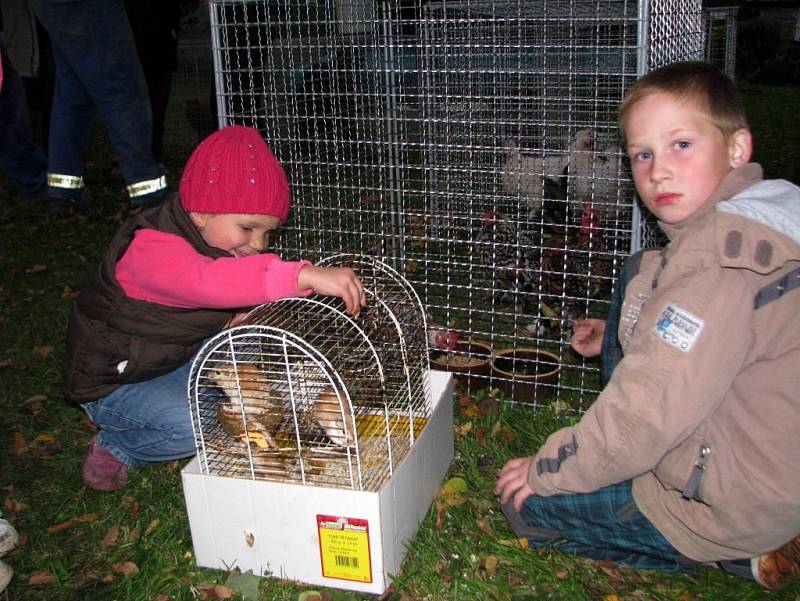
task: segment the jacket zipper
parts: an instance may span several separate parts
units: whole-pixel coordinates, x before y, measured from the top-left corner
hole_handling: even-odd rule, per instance
[[[707,458],[711,452],[711,448],[706,445],[701,445],[700,450],[699,457],[697,461],[694,465],[690,476],[682,492],[682,496],[687,499],[701,500],[699,496],[699,489],[701,477],[706,467]]]

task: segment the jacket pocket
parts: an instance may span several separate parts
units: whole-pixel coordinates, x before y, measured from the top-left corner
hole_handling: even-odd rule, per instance
[[[706,469],[709,456],[711,452],[711,447],[704,443],[699,448],[697,460],[693,466],[682,492],[682,496],[687,499],[701,501],[700,488],[703,475]]]

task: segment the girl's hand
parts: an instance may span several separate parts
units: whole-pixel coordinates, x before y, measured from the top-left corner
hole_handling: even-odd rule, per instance
[[[362,284],[352,269],[345,267],[319,267],[311,265],[306,265],[299,270],[298,277],[298,288],[303,289],[309,288],[321,295],[340,297],[345,303],[347,313],[355,316],[366,303],[366,299]]]
[[[573,324],[573,332],[570,343],[574,350],[584,357],[591,358],[599,356],[602,350],[602,343],[606,326],[605,320],[599,319],[590,318],[586,319],[576,319]]]
[[[509,499],[513,498],[513,506],[516,511],[519,512],[525,499],[534,494],[534,492],[528,483],[528,474],[534,457],[525,457],[509,460],[501,470],[494,490],[495,494],[500,496],[500,504],[505,504]]]

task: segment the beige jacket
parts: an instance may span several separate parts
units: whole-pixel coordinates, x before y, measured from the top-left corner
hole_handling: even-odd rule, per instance
[[[535,456],[528,482],[537,495],[586,492],[632,478],[636,505],[679,552],[698,561],[752,557],[780,546],[800,533],[800,259],[800,188],[781,180],[761,181],[761,167],[750,163],[732,172],[723,182],[708,208],[675,226],[662,226],[672,242],[661,252],[645,253],[639,273],[627,286],[618,333],[625,354],[604,391],[576,425],[552,434]]]

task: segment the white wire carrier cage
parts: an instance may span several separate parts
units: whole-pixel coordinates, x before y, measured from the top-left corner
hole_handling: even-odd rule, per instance
[[[537,405],[556,403],[580,412],[600,389],[599,368],[569,351],[571,321],[580,316],[605,314],[621,260],[631,252],[658,240],[657,232],[637,208],[618,136],[615,111],[629,86],[648,69],[680,59],[703,59],[705,32],[701,0],[259,0],[253,1],[211,0],[210,7],[219,123],[257,126],[288,171],[293,193],[292,218],[276,242],[283,255],[321,259],[341,252],[375,256],[405,276],[418,293],[430,320],[457,333],[463,347],[448,345],[442,352],[470,354],[480,346],[492,353],[523,348],[546,352],[561,367],[546,393],[522,400]],[[519,364],[512,361],[509,370],[489,372],[488,386],[517,378]],[[292,362],[282,373],[291,380],[299,367]]]
[[[362,280],[369,305],[354,316],[346,314],[341,299],[315,295],[305,298],[292,298],[260,306],[249,313],[242,324],[210,338],[194,360],[189,383],[190,406],[201,471],[206,474],[263,480],[272,480],[371,491],[379,490],[399,465],[426,424],[432,410],[427,379],[428,363],[425,314],[418,296],[404,278],[393,269],[372,257],[330,256],[321,264],[353,267]]]

